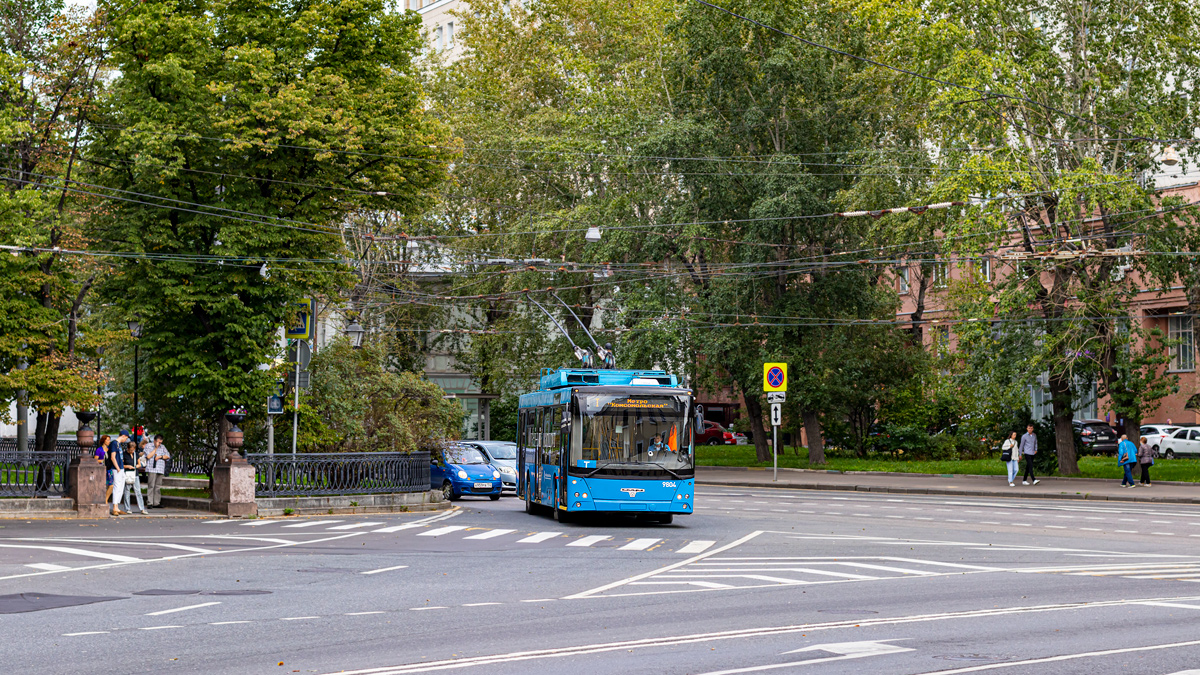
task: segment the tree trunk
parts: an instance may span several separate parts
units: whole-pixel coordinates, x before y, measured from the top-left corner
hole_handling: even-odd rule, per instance
[[[743,388],[743,397],[745,401],[758,462],[766,462],[771,460],[771,455],[767,445],[767,440],[762,415],[763,415],[760,397],[757,393],[748,393]]]
[[[807,410],[802,413],[805,433],[808,441],[808,457],[809,464],[825,464],[825,458],[822,431],[820,419],[816,412]]]
[[[33,450],[40,450],[42,446],[47,424],[47,419],[48,413],[38,411],[34,433],[34,437]],[[18,449],[24,452],[27,448],[23,448]]]
[[[1072,406],[1070,384],[1067,374],[1052,374],[1049,379],[1049,386],[1052,398],[1054,431],[1060,475],[1068,476],[1079,474],[1074,435]]]
[[[229,449],[226,443],[226,434],[229,429],[229,422],[225,417],[223,411],[220,411],[218,421],[217,458],[217,465],[225,463],[229,453]]]
[[[1124,418],[1124,432],[1128,439],[1136,445],[1140,447],[1140,432],[1141,420],[1140,413],[1138,417],[1128,417]]]
[[[57,442],[61,417],[50,412],[46,413],[44,423],[40,413],[38,426],[39,434],[35,441],[35,450],[44,451],[53,451],[57,449]]]

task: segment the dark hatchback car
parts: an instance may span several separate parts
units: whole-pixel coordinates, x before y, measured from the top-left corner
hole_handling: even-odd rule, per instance
[[[1073,423],[1080,436],[1082,454],[1095,454],[1116,455],[1119,440],[1119,436],[1115,429],[1106,422],[1098,419],[1086,419],[1082,420],[1074,420]]]

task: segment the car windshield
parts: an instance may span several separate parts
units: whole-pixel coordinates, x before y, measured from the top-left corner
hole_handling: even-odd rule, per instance
[[[687,416],[687,397],[675,396],[587,394],[578,396],[580,417],[576,424],[576,433],[572,433],[571,463],[573,467],[593,469],[616,465],[656,464],[667,470],[691,469],[693,461],[690,451],[691,434]]]
[[[511,445],[486,445],[484,449],[495,459],[516,459],[516,448],[515,444]]]
[[[445,454],[448,462],[452,464],[462,464],[466,465],[473,464],[488,464],[487,460],[479,450],[473,448],[457,447],[451,447],[446,449]]]

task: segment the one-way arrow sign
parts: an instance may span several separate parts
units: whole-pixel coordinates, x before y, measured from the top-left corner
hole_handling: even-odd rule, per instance
[[[838,654],[836,656],[748,667],[710,672],[703,675],[731,675],[742,673],[758,672],[816,664],[913,651],[913,649],[890,644],[885,641],[862,641],[813,645],[783,653],[788,654],[817,651]]]

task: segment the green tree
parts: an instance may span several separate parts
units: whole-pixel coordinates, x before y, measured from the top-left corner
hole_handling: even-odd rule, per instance
[[[425,114],[413,59],[421,46],[415,14],[389,12],[381,0],[279,2],[246,0],[200,2],[116,0],[102,4],[112,17],[107,25],[117,77],[92,129],[90,176],[110,203],[91,235],[123,250],[118,273],[105,286],[105,297],[128,315],[141,315],[147,416],[171,433],[175,446],[219,449],[224,408],[260,401],[272,385],[273,374],[260,368],[278,353],[278,332],[290,313],[289,303],[314,294],[335,295],[352,282],[340,238],[348,215],[371,208],[409,215],[420,211],[445,175],[444,129]]]

